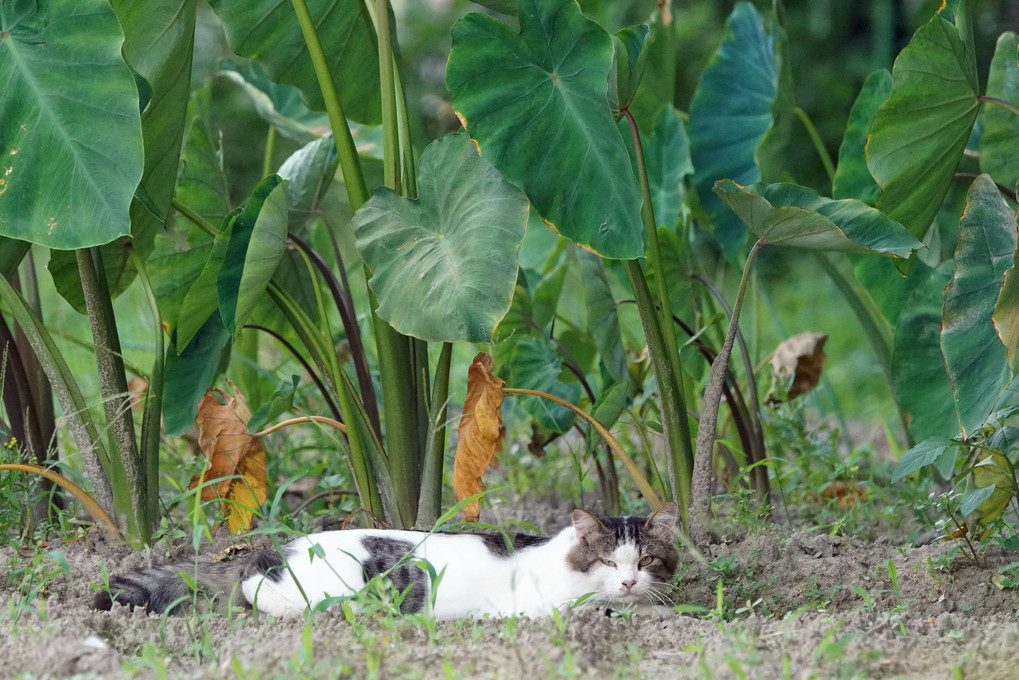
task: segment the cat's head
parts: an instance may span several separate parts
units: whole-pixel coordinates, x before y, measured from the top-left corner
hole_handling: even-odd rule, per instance
[[[569,566],[583,575],[598,600],[621,603],[634,603],[647,600],[654,602],[662,601],[657,592],[668,587],[675,573],[680,555],[674,544],[674,532],[678,511],[677,505],[671,502],[662,506],[648,518],[628,516],[599,518],[585,510],[575,509],[572,518],[578,541],[566,556]]]

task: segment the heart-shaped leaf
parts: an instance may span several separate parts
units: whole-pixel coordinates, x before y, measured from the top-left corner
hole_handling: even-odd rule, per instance
[[[107,0],[56,0],[43,4],[28,0],[12,0],[0,3],[0,71],[3,75],[0,113],[0,234],[58,249],[72,249],[105,244],[130,233],[129,208],[143,171],[143,150],[138,95],[134,77],[121,56],[123,33]]]
[[[995,102],[989,102],[985,104],[983,117],[984,129],[980,146],[980,168],[1001,185],[1014,188],[1019,179],[1019,115]],[[1019,64],[1016,59],[1019,48],[1019,38],[1014,32],[1006,32],[999,37],[987,80],[986,95],[1009,104],[1019,108]]]
[[[892,76],[885,68],[872,72],[865,81],[850,112],[839,154],[839,162],[833,182],[833,197],[837,199],[854,198],[870,205],[874,204],[880,192],[880,188],[871,175],[866,162],[865,149],[867,138],[875,113],[888,98],[892,91]]]
[[[966,210],[960,223],[959,240],[956,250],[954,276],[944,293],[944,310],[941,346],[953,391],[959,422],[966,437],[985,422],[1012,376],[1005,348],[994,327],[992,316],[1001,291],[1004,274],[1012,265],[1016,242],[1015,214],[1004,200],[989,175],[980,175],[968,192]]]
[[[775,55],[775,39],[765,29],[763,19],[751,3],[739,2],[726,22],[726,37],[703,73],[691,103],[688,128],[691,156],[695,170],[693,182],[705,209],[711,215],[716,237],[727,253],[735,253],[745,241],[746,230],[711,190],[717,180],[727,178],[742,184],[750,184],[762,178],[755,159],[755,149],[773,124],[772,105],[778,91],[778,72]]]
[[[974,55],[969,54],[954,25],[937,14],[930,22],[917,30],[908,46],[899,54],[892,71],[893,89],[890,97],[874,116],[866,149],[868,168],[882,191],[875,205],[921,240],[926,234],[947,192],[979,111],[977,84],[970,65]]]
[[[607,77],[612,64],[612,40],[601,27],[585,18],[574,0],[520,0],[520,34],[491,17],[475,13],[466,16],[454,25],[446,78],[454,109],[482,153],[507,179],[522,188],[543,219],[564,236],[608,258],[634,258],[642,255],[644,235],[640,212],[642,200],[625,148],[612,120],[607,99]]]
[[[523,238],[529,210],[526,198],[480,156],[465,134],[450,134],[430,144],[422,154],[418,179],[419,199],[409,200],[382,186],[358,211],[353,219],[359,250],[372,272],[370,284],[378,297],[378,314],[400,332],[428,341],[490,342],[496,326],[509,309],[517,274],[516,251]]]
[[[307,106],[315,111],[325,111],[325,105],[305,42],[292,5],[278,0],[211,0],[210,3],[224,25],[228,42],[238,55],[258,60],[271,81],[292,85],[300,89]],[[365,3],[360,0],[308,0],[306,4],[325,54],[330,73],[337,86],[340,102],[347,117],[363,124],[378,124],[381,120],[381,100],[377,42],[372,20]]]
[[[801,248],[863,253],[882,253],[905,258],[922,244],[900,225],[877,210],[855,199],[834,200],[822,197],[809,188],[792,184],[755,184],[746,188],[729,180],[716,183],[715,192],[753,231],[758,237],[773,245]]]

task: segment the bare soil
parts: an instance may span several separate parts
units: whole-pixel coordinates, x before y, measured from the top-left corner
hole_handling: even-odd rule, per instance
[[[114,612],[91,612],[92,585],[100,580],[101,561],[111,573],[187,555],[185,546],[142,554],[85,541],[56,546],[69,562],[72,575],[53,578],[32,607],[17,610],[21,592],[6,585],[0,615],[0,677],[205,678],[457,677],[502,678],[582,677],[715,678],[976,678],[991,680],[1018,677],[1019,592],[997,587],[991,578],[1016,555],[991,546],[975,562],[956,545],[942,542],[907,548],[815,533],[772,530],[702,549],[706,560],[736,556],[725,575],[687,554],[675,600],[688,606],[717,611],[717,578],[722,578],[723,618],[703,613],[681,614],[665,619],[607,616],[604,611],[579,609],[560,620],[489,620],[435,623],[368,614],[350,623],[336,608],[311,620],[269,620],[252,616],[152,616],[118,607]],[[0,547],[0,569],[32,560],[35,556]]]

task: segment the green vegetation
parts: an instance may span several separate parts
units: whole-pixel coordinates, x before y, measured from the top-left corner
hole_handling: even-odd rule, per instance
[[[0,4],[0,464],[23,466],[0,471],[0,537],[33,553],[10,569],[7,620],[13,629],[67,569],[42,543],[85,533],[73,493],[27,475],[25,464],[40,464],[86,490],[97,506],[84,505],[108,538],[165,551],[189,534],[195,559],[221,519],[250,537],[278,537],[348,522],[432,529],[453,505],[452,454],[471,356],[488,351],[507,390],[502,470],[490,474],[486,509],[512,498],[555,496],[615,514],[673,498],[680,504],[684,537],[715,598],[687,609],[724,626],[749,614],[773,616],[796,608],[768,598],[769,576],[733,554],[699,554],[716,537],[769,534],[777,524],[825,535],[908,542],[928,533],[955,539],[977,565],[990,546],[1019,551],[1019,395],[1014,384],[1019,315],[1015,261],[1019,164],[1019,38],[1006,28],[1004,1],[824,3],[501,0],[416,3],[241,0],[42,0]],[[308,420],[257,438],[265,453],[202,476],[215,447],[200,410],[208,389],[229,383],[243,436],[293,416],[317,416],[344,423],[343,433]],[[904,635],[912,598],[900,588],[905,569],[886,558],[872,581],[802,588],[817,608],[849,596]],[[827,334],[829,357],[819,381],[765,370],[777,345],[804,329]],[[348,615],[370,675],[386,668],[384,640],[400,636],[388,593],[367,625]],[[600,435],[565,406],[511,390],[539,390],[584,409],[623,443],[635,463],[621,462]],[[547,662],[549,674],[577,674],[571,643],[556,620],[548,634],[564,654]],[[818,662],[840,667],[848,640],[834,624],[817,650]],[[166,645],[136,649],[137,671],[166,675]],[[215,656],[201,613],[187,619],[196,659]],[[331,667],[315,654],[310,632],[294,673]],[[1002,589],[1015,589],[1014,563],[999,573]],[[726,661],[737,677],[750,661],[744,656]],[[259,677],[234,658],[238,677]],[[931,579],[949,567],[930,562]]]

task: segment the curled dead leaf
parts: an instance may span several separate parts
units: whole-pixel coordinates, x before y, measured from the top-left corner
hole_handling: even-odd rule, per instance
[[[504,381],[493,374],[494,361],[488,353],[481,352],[476,355],[468,371],[468,385],[464,408],[458,430],[458,441],[453,470],[453,485],[459,501],[486,490],[482,476],[496,450],[501,449],[504,428],[501,413]],[[476,499],[463,508],[464,521],[477,522],[480,517],[480,503]]]
[[[267,498],[266,454],[260,438],[247,433],[247,423],[252,415],[242,395],[231,385],[234,394],[230,396],[218,389],[208,389],[200,402],[196,420],[199,430],[199,447],[210,463],[209,467],[190,482],[189,489],[202,485],[201,500],[224,499],[223,512],[231,534],[242,533],[250,528],[254,512]]]
[[[775,392],[774,385],[784,385],[787,389],[785,397],[791,400],[813,389],[819,382],[825,359],[823,348],[828,338],[827,334],[805,331],[791,337],[779,344],[774,353],[771,361],[773,372],[773,387],[767,398],[768,404],[780,403],[785,399]]]

